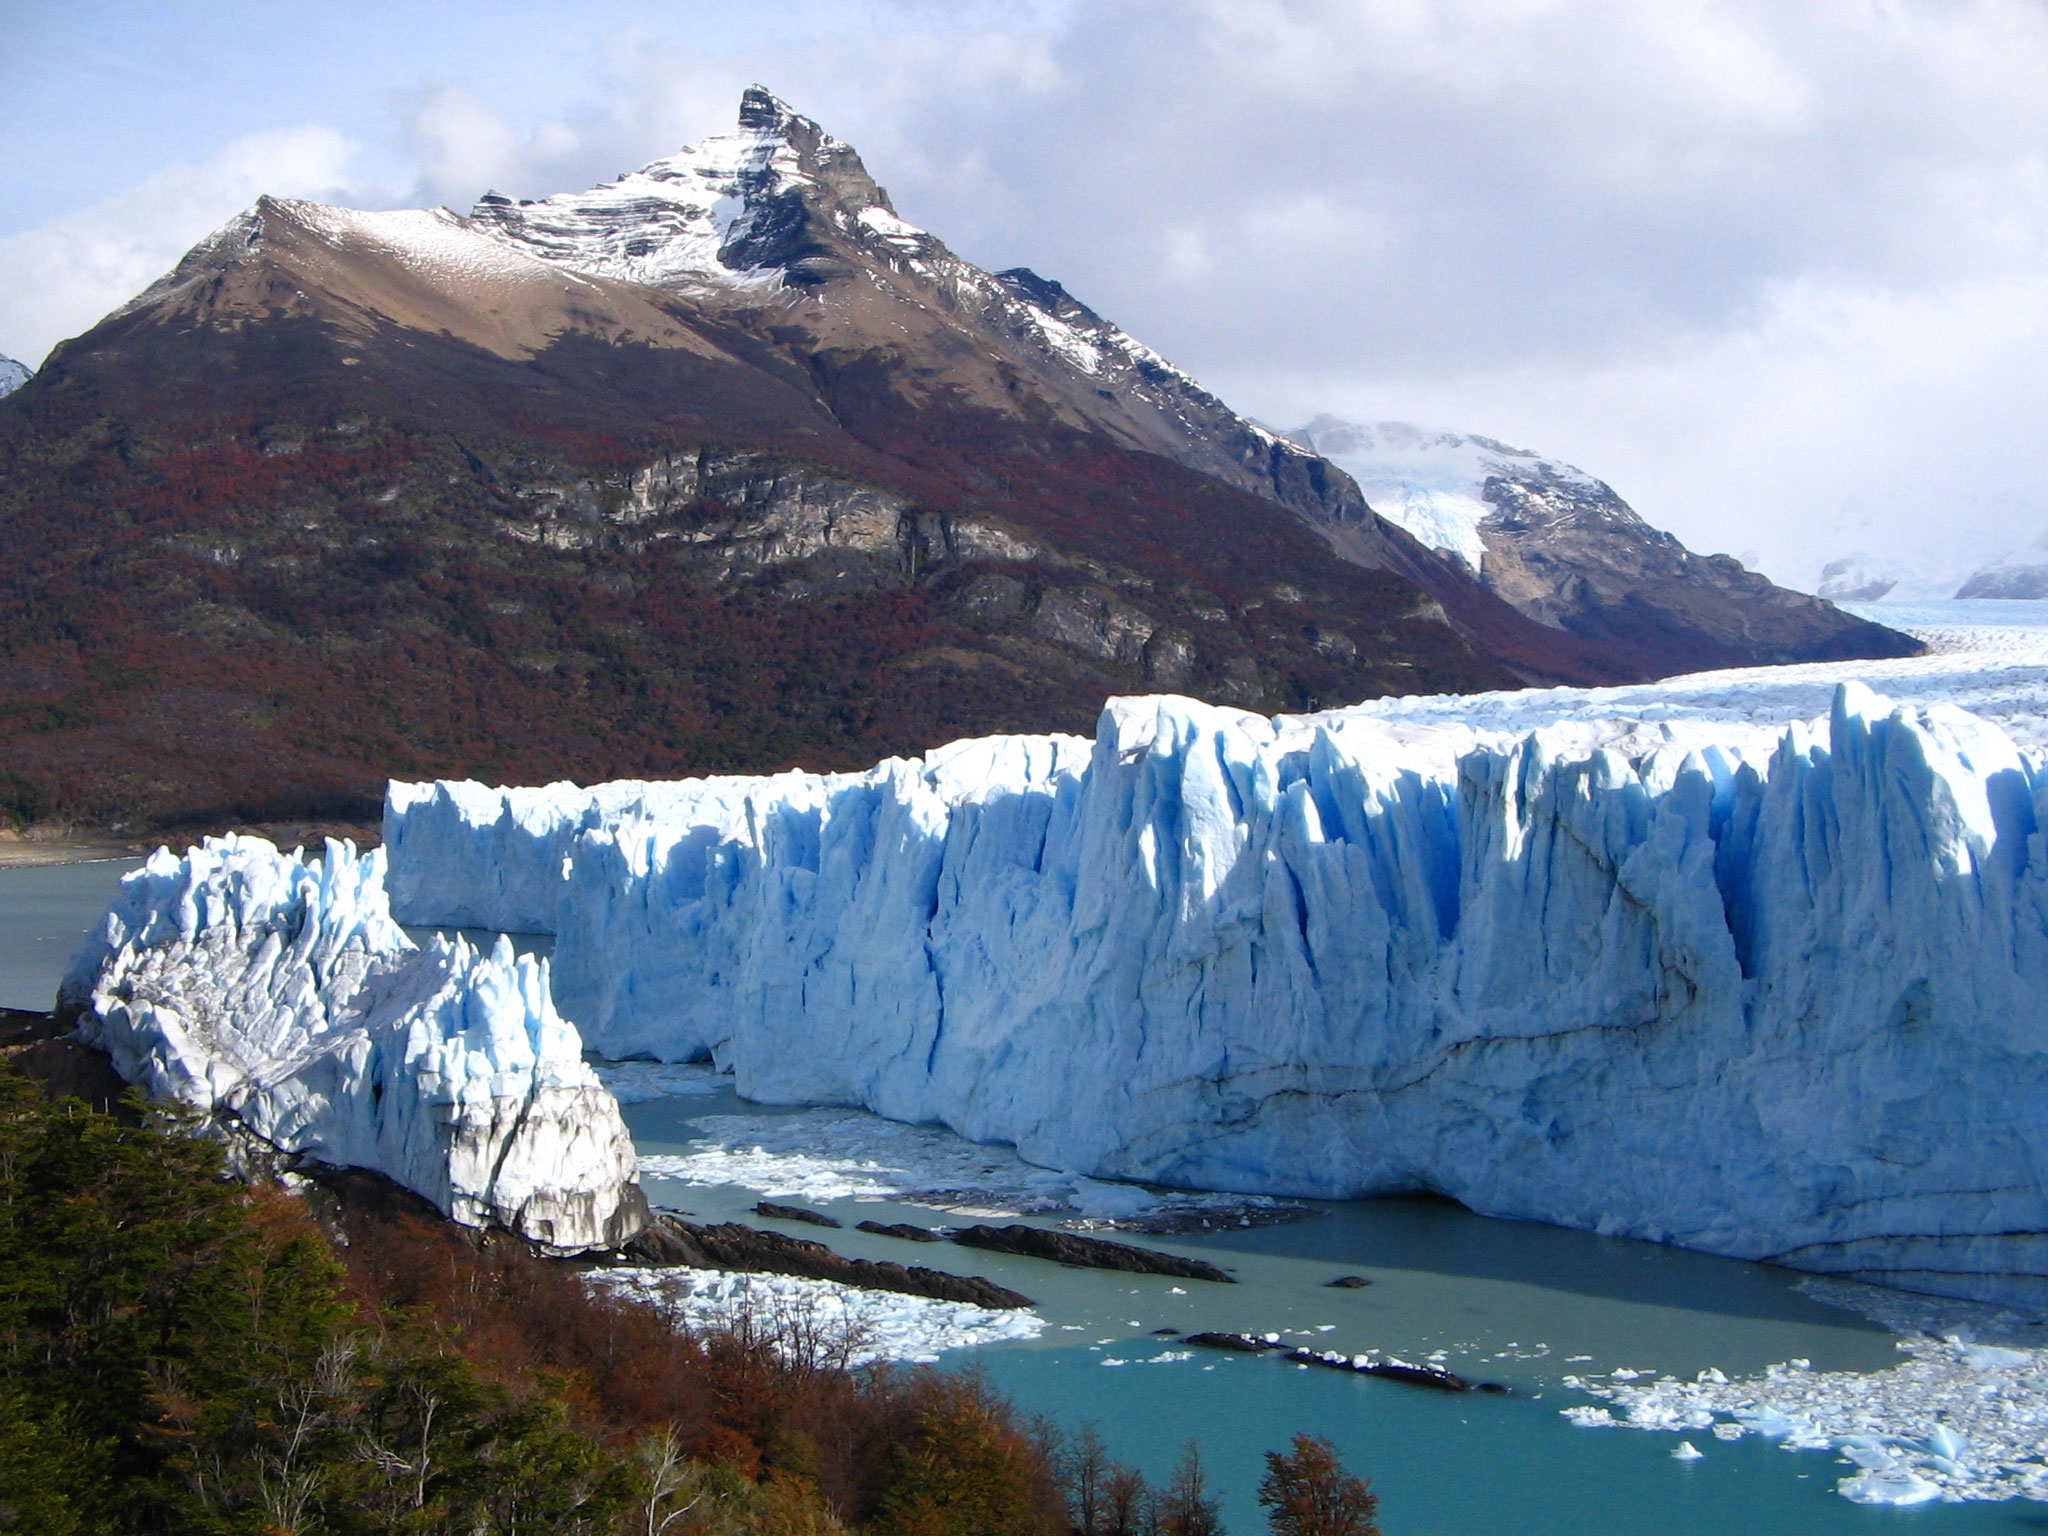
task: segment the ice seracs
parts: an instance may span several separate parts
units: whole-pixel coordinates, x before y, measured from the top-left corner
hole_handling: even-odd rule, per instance
[[[393,786],[386,828],[409,921],[493,920],[492,891],[516,892],[527,923],[553,880],[556,1002],[605,1055],[715,1059],[757,1101],[853,1105],[1014,1145],[1030,1161],[1074,1172],[1230,1191],[1341,1197],[1426,1187],[1478,1209],[1942,1292],[2048,1305],[2048,1019],[2048,771],[1995,724],[1940,703],[1899,706],[1852,682],[1819,721],[1598,714],[1591,695],[1503,696],[1553,708],[1558,724],[1494,732],[1429,699],[1277,720],[1167,697],[1112,701],[1095,738],[997,737],[856,773],[552,791],[555,808],[480,787]]]
[[[504,1226],[558,1252],[613,1247],[636,1231],[645,1214],[629,1138],[616,1104],[583,1061],[580,1037],[552,1006],[546,961],[517,956],[503,938],[490,952],[438,938],[420,948],[391,920],[381,853],[330,841],[321,855],[285,854],[259,838],[207,839],[181,859],[162,849],[123,882],[119,898],[66,977],[61,1003],[79,1014],[81,1037],[107,1051],[122,1076],[159,1099],[180,1101],[296,1157],[384,1172],[463,1224]]]

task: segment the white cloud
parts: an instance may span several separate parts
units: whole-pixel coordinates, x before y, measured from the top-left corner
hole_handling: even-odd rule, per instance
[[[265,194],[346,200],[352,189],[348,172],[356,147],[325,127],[301,127],[257,133],[234,141],[204,163],[170,165],[128,191],[0,241],[0,335],[33,367],[56,342],[79,334],[171,268],[189,247]]]

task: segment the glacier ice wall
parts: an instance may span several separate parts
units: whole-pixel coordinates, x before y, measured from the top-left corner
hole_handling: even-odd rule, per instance
[[[1402,726],[1360,711],[1277,721],[1173,698],[1113,701],[1095,738],[992,738],[860,773],[547,792],[546,818],[516,791],[394,785],[386,827],[409,920],[510,919],[492,892],[517,891],[532,922],[552,881],[556,1003],[606,1055],[718,1059],[758,1101],[859,1104],[899,1120],[938,1121],[1056,1168],[1209,1188],[1336,1197],[1433,1188],[1479,1209],[1952,1294],[2048,1306],[2048,774],[1993,725],[1946,705],[1900,709],[1851,683],[1827,719],[1774,732],[1715,722],[1608,733],[1578,723],[1514,736]]]
[[[123,882],[118,901],[73,963],[59,997],[82,1015],[81,1037],[107,1051],[123,1077],[151,1094],[231,1119],[274,1147],[330,1164],[380,1170],[466,1225],[503,1225],[558,1251],[614,1246],[645,1216],[630,1140],[617,1106],[582,1059],[582,1040],[552,1005],[546,962],[516,955],[504,938],[487,954],[459,939],[416,946],[390,917],[381,849],[359,857],[352,846],[329,841],[322,856],[285,855],[260,838],[209,839],[181,859],[162,849]]]

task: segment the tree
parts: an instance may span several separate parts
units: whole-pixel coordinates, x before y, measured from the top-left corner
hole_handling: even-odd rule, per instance
[[[921,1415],[916,1432],[897,1451],[894,1471],[872,1528],[883,1536],[1041,1536],[1047,1528],[1040,1515],[1039,1469],[1031,1446],[1006,1420],[1002,1407],[973,1379],[935,1378],[930,1381],[931,1400]]]
[[[1171,1480],[1157,1499],[1156,1523],[1161,1536],[1222,1536],[1220,1517],[1220,1499],[1209,1495],[1197,1441],[1190,1439],[1186,1444]]]
[[[1367,1481],[1346,1473],[1331,1442],[1324,1437],[1296,1434],[1293,1438],[1293,1454],[1266,1452],[1268,1471],[1258,1493],[1258,1502],[1269,1511],[1269,1528],[1280,1536],[1380,1536],[1376,1519],[1378,1500]]]

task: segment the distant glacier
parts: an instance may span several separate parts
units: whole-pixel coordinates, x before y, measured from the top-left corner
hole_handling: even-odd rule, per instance
[[[1169,697],[1112,701],[1095,737],[991,737],[858,773],[514,790],[450,783],[391,786],[385,825],[394,910],[405,921],[553,932],[555,1004],[604,1055],[717,1060],[756,1101],[859,1105],[899,1120],[939,1122],[1063,1170],[1222,1190],[1335,1197],[1434,1189],[1476,1209],[1974,1298],[2048,1307],[2048,772],[1998,724],[1941,702],[1897,706],[1830,668],[1764,670],[1675,688],[1417,700],[1276,720]],[[1968,670],[1934,660],[1889,665],[1933,695]],[[1821,719],[1784,723],[1815,690],[1834,699]]]

